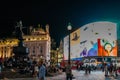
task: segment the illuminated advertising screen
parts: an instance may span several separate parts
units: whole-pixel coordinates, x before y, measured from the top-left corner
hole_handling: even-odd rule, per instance
[[[116,27],[117,29],[117,24],[115,23],[104,21],[100,21],[102,22],[95,22],[87,24],[81,27],[75,31],[70,34],[70,52],[71,58],[77,58],[91,56],[117,56],[117,47],[116,43],[117,37],[117,32]],[[67,60],[68,58],[68,46],[69,38],[68,36],[64,38],[64,56]],[[111,46],[110,51],[108,48]],[[108,51],[108,55],[106,51],[106,49]],[[111,51],[113,52],[110,52]]]
[[[71,58],[76,58],[80,57],[79,53],[80,51],[78,47],[79,47],[80,39],[80,28],[70,34],[70,54]],[[67,60],[68,59],[68,55],[69,43],[69,36],[66,36],[64,39],[64,60]]]
[[[98,56],[117,56],[117,42],[115,41],[111,41],[110,43],[110,40],[100,39],[98,39]]]
[[[105,54],[99,51],[100,49],[99,45],[103,43],[99,43],[98,45],[98,39],[103,39],[107,41],[113,46],[114,44],[115,50],[114,49],[115,54],[114,52],[114,55],[102,55],[105,56],[117,56],[117,51],[116,53],[115,51],[117,50],[116,46],[116,42],[115,42],[117,39],[117,32],[116,27],[117,29],[116,25],[117,26],[115,23],[109,22],[104,22],[106,21],[102,22],[96,22],[88,24],[80,28],[81,36],[80,34],[81,43],[80,41],[81,51],[82,51],[81,54],[82,57],[93,56],[102,56],[99,54]]]
[[[80,28],[70,34],[70,44],[71,48],[70,46],[71,50],[70,52],[71,54],[71,58],[76,58],[80,57],[80,53],[79,55],[80,51]]]

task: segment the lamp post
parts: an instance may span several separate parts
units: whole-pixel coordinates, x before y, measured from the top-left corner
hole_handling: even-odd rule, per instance
[[[69,43],[68,50],[68,63],[71,67],[70,57],[71,59],[70,52],[70,46],[71,48],[70,43],[70,32],[72,28],[71,24],[69,23],[67,28],[69,32],[69,41],[68,45]]]
[[[70,23],[69,23],[67,27],[67,28],[69,32],[69,41],[68,45],[69,43],[68,50],[68,64],[66,70],[66,75],[67,73],[66,78],[68,80],[68,79],[72,80],[72,75],[71,66],[71,62],[70,57],[71,59],[70,52],[70,34],[72,27]]]
[[[58,66],[58,52],[59,48],[57,48],[57,68]]]

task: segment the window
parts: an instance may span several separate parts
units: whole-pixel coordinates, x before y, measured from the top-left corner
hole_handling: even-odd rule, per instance
[[[41,46],[40,46],[40,51],[41,55],[43,51],[43,47]]]

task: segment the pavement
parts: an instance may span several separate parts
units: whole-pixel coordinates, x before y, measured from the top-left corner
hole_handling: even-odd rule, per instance
[[[116,77],[118,78],[116,79],[113,77],[106,77],[104,76],[104,72],[100,71],[93,71],[89,74],[85,74],[85,71],[81,71],[73,70],[72,72],[74,77],[76,78],[72,80],[119,80],[120,80],[120,77]],[[66,80],[66,76],[65,73],[62,73],[62,74],[52,77],[46,77],[46,80]],[[7,79],[1,79],[4,80],[39,80],[36,78],[21,78],[9,79],[5,78]]]

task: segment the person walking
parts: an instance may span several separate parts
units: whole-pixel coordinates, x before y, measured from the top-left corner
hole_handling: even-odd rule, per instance
[[[65,72],[66,70],[66,80],[72,80],[71,68],[70,64],[67,64],[66,67]]]
[[[117,71],[117,64],[114,64],[114,65],[113,69],[114,67],[113,71],[114,77],[117,77],[118,76]]]
[[[106,62],[105,66],[104,70],[105,68],[105,77],[108,77],[108,67]]]
[[[91,65],[89,65],[88,67],[89,75],[91,72]]]
[[[88,74],[88,64],[86,64],[85,69],[85,74]]]
[[[36,65],[35,63],[34,70],[34,77],[37,77],[38,75],[38,70],[39,72],[38,66],[38,62]]]
[[[114,68],[112,63],[110,63],[110,67],[109,70],[110,76],[113,76],[113,68]]]
[[[40,61],[39,65],[38,78],[40,80],[45,80],[46,69],[43,63],[43,61]]]

